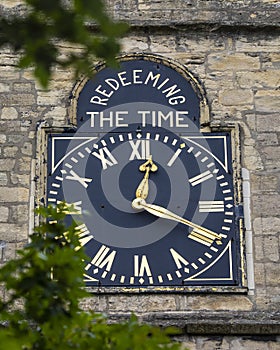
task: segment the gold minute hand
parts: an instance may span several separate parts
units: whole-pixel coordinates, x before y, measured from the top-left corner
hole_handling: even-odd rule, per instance
[[[152,160],[152,156],[150,156],[150,157],[144,164],[140,165],[139,170],[143,172],[145,172],[144,178],[141,181],[136,190],[136,198],[139,198],[146,199],[148,195],[149,189],[149,175],[150,171],[154,172],[157,171],[158,167],[154,164]]]
[[[145,199],[139,198],[135,198],[132,203],[132,207],[136,209],[143,209],[154,215],[158,217],[175,221],[186,225],[193,228],[193,231],[189,235],[189,237],[205,245],[210,246],[216,239],[217,244],[221,244],[221,236],[218,234],[208,229],[194,223],[186,219],[181,217],[174,213],[160,206],[152,204],[146,203]]]

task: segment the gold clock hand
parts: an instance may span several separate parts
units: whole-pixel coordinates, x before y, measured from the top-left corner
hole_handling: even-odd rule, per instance
[[[149,189],[149,175],[150,171],[154,172],[157,171],[158,167],[154,164],[152,160],[152,156],[150,156],[150,157],[144,164],[140,165],[139,170],[143,172],[145,172],[144,178],[141,181],[136,190],[136,198],[139,198],[146,199],[148,195]]]
[[[190,234],[189,237],[206,245],[209,246],[216,240],[218,244],[222,244],[220,235],[206,228],[196,224],[186,219],[179,216],[163,207],[156,205],[147,203],[143,198],[135,198],[132,203],[132,207],[136,209],[143,209],[154,215],[158,217],[175,221],[186,225],[193,228],[193,230]]]

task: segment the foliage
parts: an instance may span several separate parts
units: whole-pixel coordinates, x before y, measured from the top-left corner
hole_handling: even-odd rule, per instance
[[[62,203],[55,207],[39,208],[36,212],[47,220],[41,223],[30,238],[29,244],[23,249],[18,252],[18,258],[7,262],[0,270],[0,283],[4,285],[6,292],[5,300],[0,301],[0,349],[20,350],[87,349],[110,350],[127,349],[143,350],[148,349],[179,349],[179,344],[170,341],[169,334],[174,334],[174,330],[168,329],[164,331],[159,328],[143,324],[139,324],[136,317],[132,316],[128,322],[109,324],[104,316],[84,311],[80,307],[80,299],[90,295],[85,291],[82,278],[85,255],[79,243],[79,232],[75,223],[66,228],[64,222],[68,208]]]
[[[106,11],[102,0],[96,0],[92,1],[84,0],[23,0],[27,6],[26,15],[18,16],[17,12],[12,15],[0,18],[0,47],[4,45],[9,44],[14,50],[23,53],[18,64],[22,68],[33,66],[35,75],[43,87],[47,87],[52,72],[52,68],[56,65],[63,67],[73,67],[77,75],[82,73],[89,75],[92,64],[94,58],[104,59],[107,63],[111,65],[115,63],[115,57],[121,49],[118,40],[127,30],[127,25],[123,23],[111,20]],[[77,46],[81,48],[76,54],[74,50],[66,56],[62,54],[61,46],[58,45],[60,41],[69,43],[73,46]]]

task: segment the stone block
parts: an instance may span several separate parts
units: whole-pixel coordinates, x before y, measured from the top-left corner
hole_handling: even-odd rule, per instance
[[[9,213],[9,208],[5,206],[0,206],[0,222],[6,222],[8,221]]]
[[[265,263],[265,271],[266,285],[269,286],[279,286],[280,282],[279,265],[280,264],[274,263]]]
[[[249,170],[255,171],[258,170],[263,170],[264,168],[263,160],[262,159],[259,153],[256,149],[254,145],[249,146],[249,145],[243,148],[243,152],[244,166]]]
[[[252,201],[254,204],[252,208],[252,213],[254,216],[261,217],[271,217],[271,213],[275,213],[276,208],[280,207],[279,206],[280,196],[279,194],[273,194],[275,193],[270,194],[264,193],[266,194],[258,195],[253,195],[252,197]],[[275,219],[277,218],[273,218],[273,222]]]
[[[251,90],[247,89],[231,89],[229,90],[223,90],[219,92],[219,102],[223,105],[228,106],[245,105],[250,105],[249,109],[253,103],[253,93]]]
[[[23,174],[13,173],[12,171],[11,176],[11,183],[15,185],[28,186],[30,185],[30,174]]]
[[[279,114],[277,112],[276,114],[256,115],[256,127],[258,132],[280,132]]]
[[[107,311],[107,297],[104,295],[98,295],[94,296],[82,299],[80,303],[80,306],[83,310],[88,311],[100,312],[103,313]]]
[[[277,88],[279,85],[280,77],[280,73],[277,71],[270,70],[268,71],[263,71],[251,72],[253,71],[245,72],[237,72],[236,74],[236,78],[238,83],[240,87],[244,88],[248,87],[253,88]]]
[[[17,82],[13,84],[13,90],[17,92],[31,92],[33,87],[31,82],[27,82],[21,83],[21,82],[19,83]]]
[[[263,146],[274,146],[278,145],[278,137],[276,133],[260,133],[257,135],[257,139],[258,145]]]
[[[15,158],[18,151],[18,147],[16,146],[7,146],[3,148],[3,153],[4,157],[9,158]]]
[[[18,93],[13,94],[12,93],[8,94],[2,95],[1,100],[2,106],[27,106],[34,105],[36,102],[34,94],[22,93],[18,94]]]
[[[257,112],[263,112],[272,113],[278,110],[279,112],[280,108],[280,91],[276,90],[258,90],[255,95],[255,107]]]
[[[0,187],[0,203],[4,203],[21,202],[28,202],[29,194],[29,190],[28,188],[18,187],[12,187],[8,188]]]
[[[240,39],[236,41],[236,50],[239,52],[260,53],[260,52],[265,53],[279,53],[280,40],[279,36],[278,38],[273,35],[272,35],[267,34],[262,37],[255,36],[253,35],[241,37]]]
[[[230,311],[249,311],[253,309],[253,305],[249,298],[245,296],[241,295],[230,295],[232,296],[226,295],[207,295],[203,296],[191,296],[187,297],[187,301],[188,305],[187,306],[189,310],[206,310],[219,311],[223,310]]]
[[[27,204],[23,204],[21,205],[12,206],[10,207],[11,213],[11,217],[14,223],[25,223],[28,221],[29,211],[29,207]]]
[[[13,170],[14,167],[16,162],[15,159],[8,158],[6,159],[0,159],[0,167],[1,171],[9,171]]]
[[[10,84],[6,83],[1,83],[0,81],[0,93],[5,93],[10,91]]]
[[[10,120],[8,119],[13,120],[18,118],[18,114],[17,110],[13,107],[3,107],[2,110],[0,118],[3,120],[5,119]]]
[[[0,172],[0,186],[6,186],[8,182],[8,178],[6,173],[4,172]]]
[[[6,242],[14,243],[25,240],[28,238],[28,234],[27,225],[22,225],[7,223],[2,223],[0,226],[0,240],[2,240]]]
[[[27,156],[20,158],[17,164],[18,166],[19,173],[20,172],[30,172],[31,162],[31,157],[25,157]]]
[[[265,285],[265,273],[264,264],[262,263],[255,263],[254,266],[254,273],[255,283],[258,287],[258,285],[263,286]],[[256,260],[258,260],[257,254],[256,256],[255,254]]]
[[[279,243],[278,234],[277,236],[273,236],[269,235],[264,237],[263,248],[264,246],[264,257],[268,260],[275,262],[279,261]]]
[[[264,192],[278,192],[278,185],[279,187],[278,180],[279,180],[277,174],[273,175],[269,175],[266,173],[261,175],[255,174],[251,174],[251,191],[257,194],[257,193]]]
[[[264,250],[263,237],[261,236],[257,236],[255,237],[254,238],[254,253],[255,261],[262,261],[264,258]]]
[[[176,306],[175,297],[171,295],[166,295],[163,302],[161,295],[132,295],[128,296],[124,295],[125,296],[119,295],[108,295],[108,307],[111,312],[123,312],[125,309],[125,312],[143,313],[146,312],[160,312],[176,310]]]
[[[150,38],[150,50],[155,53],[164,53],[162,52],[168,53],[171,51],[175,51],[176,49],[176,40],[173,36],[169,35],[151,35]]]
[[[32,145],[32,143],[30,142],[26,142],[23,144],[23,148],[22,146],[21,151],[23,154],[31,156],[33,152]]]
[[[5,143],[7,139],[6,135],[2,134],[0,134],[0,144],[4,144]]]
[[[274,212],[272,211],[268,217],[262,217],[262,216],[255,218],[253,222],[254,232],[255,235],[277,235],[280,231],[280,218],[270,216]]]
[[[125,52],[143,52],[148,50],[149,48],[148,38],[147,37],[135,36],[130,36],[123,39],[121,41],[122,50]]]
[[[210,54],[208,57],[208,68],[212,71],[228,71],[226,70],[235,71],[241,71],[256,70],[260,68],[260,62],[258,57],[253,57],[246,54],[241,53],[233,54],[228,53],[226,54],[221,54]]]

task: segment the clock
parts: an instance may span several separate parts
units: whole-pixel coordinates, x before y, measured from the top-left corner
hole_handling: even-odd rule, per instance
[[[49,204],[58,204],[61,200],[74,205],[78,213],[69,215],[69,220],[81,220],[79,235],[80,243],[84,248],[89,259],[85,262],[84,280],[88,286],[153,288],[159,290],[167,287],[213,285],[239,285],[237,252],[238,248],[238,229],[236,223],[230,133],[201,134],[197,131],[174,133],[169,128],[147,125],[139,129],[139,123],[132,120],[125,128],[119,127],[105,133],[88,134],[84,131],[73,134],[49,134],[47,198]]]

